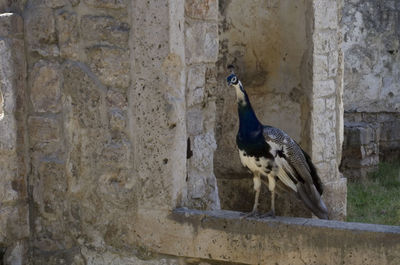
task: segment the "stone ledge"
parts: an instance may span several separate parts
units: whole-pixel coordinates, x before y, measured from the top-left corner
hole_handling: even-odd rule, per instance
[[[240,219],[240,213],[229,211],[205,211],[191,210],[181,208],[166,214],[166,210],[142,209],[135,223],[135,231],[149,249],[160,253],[197,258],[202,258],[250,264],[277,264],[282,265],[299,264],[400,264],[400,227],[369,224],[353,223],[312,219],[282,217],[259,219],[250,218]],[[160,211],[164,212],[166,218],[160,218]]]

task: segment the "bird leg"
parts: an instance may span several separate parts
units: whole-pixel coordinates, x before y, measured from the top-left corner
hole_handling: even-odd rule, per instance
[[[261,187],[261,181],[260,176],[259,174],[255,174],[253,177],[254,189],[256,192],[255,196],[255,200],[252,211],[241,215],[241,218],[257,216],[259,215],[258,210],[259,198]]]
[[[273,175],[269,174],[268,177],[268,187],[271,194],[271,210],[267,213],[262,215],[261,217],[271,217],[275,218],[275,191],[276,183]]]

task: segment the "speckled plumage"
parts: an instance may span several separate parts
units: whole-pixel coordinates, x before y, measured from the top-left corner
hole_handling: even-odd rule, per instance
[[[231,74],[227,79],[229,85],[231,85],[235,88],[237,97],[239,121],[239,129],[236,140],[239,151],[240,159],[243,165],[253,173],[254,187],[256,191],[255,201],[253,210],[249,215],[253,215],[257,212],[258,204],[258,198],[260,191],[261,179],[262,175],[268,179],[267,185],[271,193],[271,215],[275,214],[274,202],[275,196],[275,188],[277,184],[285,186],[299,197],[312,212],[320,218],[328,219],[327,209],[321,197],[323,190],[322,183],[310,158],[301,148],[297,143],[282,130],[266,125],[262,125],[258,120],[252,108],[248,97],[244,89],[242,84],[238,79],[235,74]]]

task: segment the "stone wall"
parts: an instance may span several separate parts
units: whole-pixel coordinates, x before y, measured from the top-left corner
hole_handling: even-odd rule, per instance
[[[399,19],[400,9],[400,2],[391,0],[377,1],[373,0],[363,1],[356,1],[344,0],[343,16],[341,22],[342,31],[344,35],[343,48],[345,56],[345,81],[344,98],[345,118],[349,128],[345,132],[348,143],[352,141],[352,131],[359,127],[357,123],[367,124],[371,128],[375,128],[373,134],[377,136],[375,141],[377,158],[371,159],[371,154],[367,152],[362,153],[358,162],[347,156],[343,157],[343,169],[346,174],[353,177],[365,176],[365,171],[371,171],[376,167],[380,160],[398,160],[400,156],[399,148],[400,142],[398,132],[399,125],[397,121],[400,110],[400,24]],[[353,142],[351,146],[361,150],[366,143]],[[345,152],[351,154],[351,149]],[[362,130],[358,134],[363,134]]]
[[[19,265],[26,264],[26,254],[28,250],[28,239],[29,235],[28,216],[27,172],[29,168],[27,154],[25,147],[26,140],[25,111],[26,106],[25,93],[26,68],[24,54],[23,29],[23,21],[21,17],[12,13],[2,13],[0,16],[0,264],[14,264]]]
[[[330,212],[330,216],[334,219],[344,219],[346,215],[347,197],[347,184],[346,180],[339,171],[339,167],[342,154],[343,132],[343,80],[344,76],[343,65],[343,53],[341,49],[342,37],[339,26],[340,11],[343,4],[341,0],[334,1],[314,0],[309,10],[315,16],[308,16],[308,20],[314,17],[313,23],[308,23],[307,34],[312,34],[312,59],[308,63],[312,62],[312,82],[307,84],[312,85],[312,89],[308,95],[309,101],[312,105],[310,120],[309,142],[311,146],[311,157],[317,168],[324,185],[325,194],[324,198]]]
[[[216,73],[215,64],[218,54],[218,0],[212,0],[200,1],[194,0],[185,1],[185,39],[187,76],[186,89],[186,105],[188,148],[187,152],[188,164],[188,202],[187,206],[191,208],[202,209],[220,209],[220,204],[218,193],[218,189],[214,172],[214,152],[217,146],[215,138],[216,108]]]
[[[0,15],[0,126],[1,130],[0,141],[0,256],[4,264],[210,264],[200,258],[242,262],[225,257],[215,257],[195,254],[204,253],[192,239],[197,230],[192,226],[181,225],[171,217],[171,211],[180,206],[214,210],[227,203],[226,191],[223,178],[220,204],[215,174],[231,174],[236,178],[242,173],[232,138],[236,119],[234,96],[225,85],[226,63],[237,57],[238,72],[243,74],[261,119],[285,129],[313,155],[331,198],[326,197],[334,218],[343,218],[344,191],[338,180],[339,174],[333,162],[340,157],[340,70],[340,56],[336,28],[314,32],[314,16],[337,15],[337,9],[311,0],[292,5],[291,1],[264,1],[263,9],[257,9],[259,0],[252,2],[255,6],[243,6],[242,2],[237,2],[239,9],[230,9],[228,1],[172,0],[136,1],[118,0],[22,0],[20,1],[0,1],[0,5],[21,15]],[[250,39],[255,46],[237,48],[228,20],[242,9],[252,18],[252,11],[259,10],[253,21],[256,26]],[[325,56],[330,63],[329,74],[317,80],[316,56]],[[233,183],[230,192],[239,190],[252,203],[251,182]],[[259,38],[269,43],[255,42],[270,22],[275,35]],[[302,204],[283,204],[285,212],[292,213]],[[282,113],[283,117],[267,116],[269,112]],[[243,206],[232,198],[231,203],[238,209]],[[329,119],[328,126],[321,127],[320,120]],[[298,216],[310,214],[297,209]],[[293,36],[299,44],[294,45]],[[290,122],[278,123],[286,119]]]

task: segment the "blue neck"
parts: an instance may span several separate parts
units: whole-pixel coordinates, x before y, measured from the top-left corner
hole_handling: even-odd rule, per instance
[[[240,103],[242,102],[238,102],[239,127],[239,133],[244,136],[256,137],[262,130],[262,126],[258,119],[257,118],[252,107],[251,106],[249,99],[246,92],[244,92],[245,97],[245,104]]]

